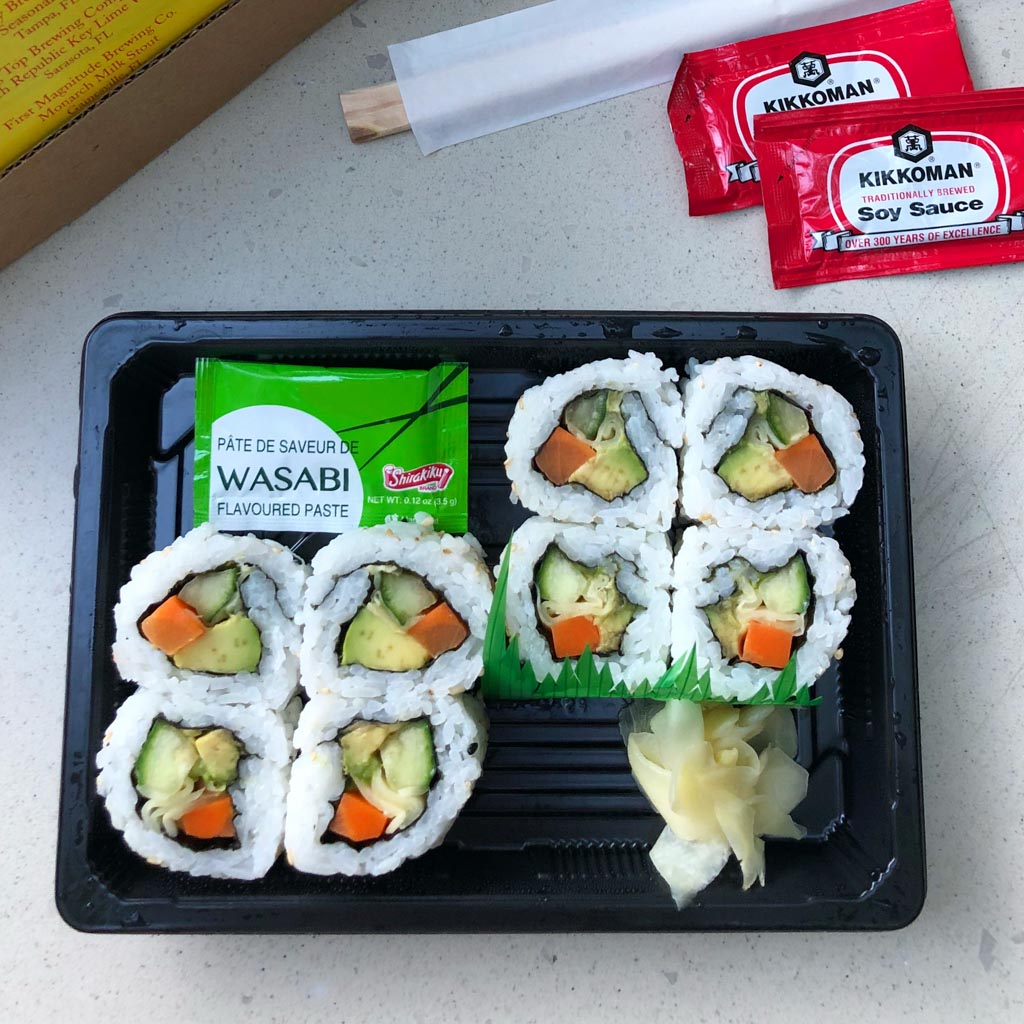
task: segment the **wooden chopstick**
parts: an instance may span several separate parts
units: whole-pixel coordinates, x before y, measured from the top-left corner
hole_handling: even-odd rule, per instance
[[[409,130],[410,126],[399,88],[395,82],[351,91],[340,94],[341,105],[351,140],[355,143],[362,143]]]

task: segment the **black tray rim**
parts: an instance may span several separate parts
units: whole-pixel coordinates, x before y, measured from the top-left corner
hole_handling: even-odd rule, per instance
[[[121,312],[99,320],[84,340],[79,393],[80,423],[78,460],[74,473],[75,510],[55,890],[56,910],[68,926],[83,933],[334,934],[491,934],[581,932],[652,933],[892,931],[908,927],[921,914],[927,893],[914,580],[903,352],[898,335],[884,320],[871,314],[669,311],[431,310],[392,311]],[[899,504],[904,526],[888,577],[907,616],[902,625],[907,638],[891,699],[906,738],[898,756],[900,859],[878,883],[834,923],[806,925],[774,921],[761,909],[744,921],[726,920],[720,925],[696,928],[673,921],[661,906],[645,906],[636,914],[612,916],[596,894],[580,893],[570,902],[546,899],[526,906],[510,897],[492,898],[493,913],[483,922],[474,899],[450,899],[441,907],[431,897],[375,900],[368,915],[365,906],[339,926],[275,927],[277,913],[295,908],[291,900],[263,898],[259,912],[239,914],[230,900],[121,900],[90,874],[83,844],[73,841],[87,814],[80,796],[92,767],[88,757],[88,721],[92,687],[76,683],[92,659],[94,579],[80,569],[101,524],[100,473],[89,474],[82,487],[82,466],[102,468],[110,402],[87,402],[88,396],[108,390],[114,373],[152,344],[236,343],[288,341],[349,342],[367,334],[339,335],[339,327],[374,324],[378,335],[392,332],[424,344],[431,336],[403,333],[411,325],[430,325],[439,341],[446,333],[504,341],[579,340],[578,327],[600,325],[604,338],[628,343],[639,325],[660,324],[678,334],[636,338],[636,344],[717,340],[699,326],[717,325],[717,338],[744,341],[755,349],[764,325],[789,325],[812,338],[836,340],[826,331],[859,325],[871,329],[877,362],[887,364],[899,392],[890,398],[897,480],[903,480]],[[145,906],[144,919],[131,903]],[[315,324],[318,335],[301,334]],[[429,919],[429,928],[414,922]]]

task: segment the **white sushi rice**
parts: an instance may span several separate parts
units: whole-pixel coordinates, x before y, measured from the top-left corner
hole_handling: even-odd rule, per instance
[[[865,464],[859,423],[850,403],[831,387],[751,355],[699,364],[692,360],[689,369],[690,379],[685,387],[685,448],[682,464],[682,508],[685,515],[696,522],[741,528],[755,526],[797,529],[827,524],[847,513],[862,484]],[[816,493],[806,494],[795,488],[752,502],[733,492],[715,470],[728,450],[740,440],[755,406],[752,393],[755,389],[777,391],[804,409],[836,464],[835,480]]]
[[[492,596],[492,580],[479,544],[470,534],[460,537],[434,532],[432,518],[421,514],[412,522],[391,521],[384,525],[352,531],[339,536],[316,554],[299,619],[302,625],[301,680],[308,695],[333,694],[350,699],[361,700],[412,693],[425,700],[471,689],[481,672],[483,643]],[[467,625],[471,633],[458,648],[443,653],[421,669],[395,673],[340,664],[337,649],[342,627],[350,621],[365,603],[371,587],[368,565],[391,563],[419,575],[446,600]]]
[[[665,368],[653,353],[630,352],[627,359],[604,359],[549,378],[521,395],[509,425],[505,468],[511,484],[511,500],[539,514],[563,521],[666,530],[671,526],[678,497],[678,467],[676,450],[682,444],[683,422],[677,370]],[[608,502],[576,482],[556,487],[536,469],[532,460],[559,423],[566,405],[579,395],[598,389],[609,389],[627,393],[622,405],[628,438],[648,471],[648,479],[625,495]]]
[[[143,688],[200,700],[208,699],[241,704],[263,703],[272,708],[282,708],[298,685],[300,630],[294,619],[300,609],[307,569],[287,547],[249,535],[237,536],[220,533],[206,523],[150,555],[132,569],[129,582],[122,587],[115,611],[116,638],[113,647],[113,659],[122,677],[136,682]],[[195,672],[177,668],[169,657],[150,643],[140,632],[138,621],[150,607],[160,602],[191,575],[221,567],[227,563],[246,564],[254,569],[239,587],[246,613],[259,630],[263,653],[256,671],[227,675]]]
[[[542,632],[538,621],[534,583],[536,567],[550,544],[555,543],[569,559],[588,565],[617,563],[616,584],[623,596],[640,607],[622,637],[620,653],[594,656],[599,670],[608,664],[614,679],[632,690],[646,680],[653,682],[666,671],[669,646],[671,553],[666,535],[631,529],[567,524],[533,516],[514,533],[502,557],[511,559],[506,598],[506,622],[508,634],[519,636],[520,656],[531,664],[539,679],[550,673],[556,676],[562,665],[553,656],[546,634]]]
[[[264,876],[281,852],[291,750],[287,726],[280,715],[265,708],[203,703],[181,696],[170,696],[140,689],[125,701],[105,735],[96,761],[99,772],[96,791],[104,800],[113,826],[121,832],[128,847],[152,864],[193,875],[249,880]],[[240,848],[194,851],[142,820],[137,810],[139,798],[132,776],[137,757],[155,718],[162,716],[173,724],[194,728],[222,727],[231,731],[246,749],[238,764],[239,780],[228,788],[236,809],[235,825]]]
[[[848,561],[835,541],[811,531],[765,530],[754,528],[725,530],[717,527],[692,527],[685,531],[673,570],[672,660],[685,659],[696,644],[698,671],[710,670],[711,688],[714,696],[741,701],[749,699],[764,685],[777,679],[780,671],[742,662],[729,665],[711,628],[704,608],[723,598],[729,589],[722,573],[716,578],[714,570],[739,555],[763,573],[783,566],[798,552],[803,553],[810,576],[813,594],[812,615],[796,657],[796,687],[812,684],[827,669],[833,657],[841,658],[841,645],[847,632],[857,592]]]
[[[473,697],[443,697],[428,709],[437,760],[437,775],[427,797],[426,808],[420,818],[392,836],[357,849],[344,842],[325,843],[321,841],[332,818],[345,781],[338,734],[357,718],[391,723],[418,718],[428,713],[414,700],[347,701],[334,696],[316,696],[304,708],[295,737],[300,754],[293,767],[285,833],[285,844],[288,861],[300,871],[323,875],[380,875],[391,871],[410,858],[417,857],[440,844],[470,796],[481,771],[487,740],[487,724],[482,705]]]

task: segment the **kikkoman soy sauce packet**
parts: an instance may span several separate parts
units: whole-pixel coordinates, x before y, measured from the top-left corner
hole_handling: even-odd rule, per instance
[[[427,371],[299,366],[200,359],[196,362],[196,411],[194,497],[194,524],[210,522],[222,531],[271,530],[335,533],[383,523],[386,516],[429,513],[439,530],[462,534],[468,526],[468,369],[465,363],[443,363]]]
[[[777,288],[848,279],[1024,260],[1024,88],[848,105],[827,111],[789,113],[755,118],[755,146],[761,168],[773,279]]]
[[[905,97],[972,91],[972,82],[960,42],[956,20],[949,0],[919,0],[901,7],[840,21],[748,40],[686,55],[679,69],[668,103],[668,114],[685,167],[690,216],[708,215],[761,204],[761,170],[755,157],[754,116]]]

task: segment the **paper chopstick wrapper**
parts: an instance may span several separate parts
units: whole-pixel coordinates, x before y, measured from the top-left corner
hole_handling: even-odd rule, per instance
[[[684,53],[771,33],[813,25],[898,6],[892,0],[563,0],[553,2],[389,47],[389,52],[410,127],[425,155],[456,143],[671,80]]]

